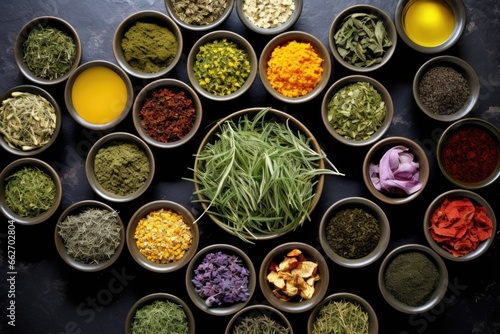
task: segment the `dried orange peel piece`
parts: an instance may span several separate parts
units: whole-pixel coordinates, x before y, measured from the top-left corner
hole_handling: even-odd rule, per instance
[[[269,268],[269,272],[266,280],[274,285],[273,294],[282,301],[288,301],[297,296],[307,300],[313,297],[315,290],[314,286],[316,281],[320,280],[320,275],[317,273],[318,269],[318,264],[312,261],[307,260],[299,249],[294,249],[288,253],[280,263],[272,262]]]

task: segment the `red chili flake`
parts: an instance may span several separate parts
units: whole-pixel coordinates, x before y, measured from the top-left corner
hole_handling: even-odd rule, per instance
[[[193,127],[196,115],[196,111],[192,100],[183,90],[173,90],[166,88],[153,91],[147,98],[143,106],[139,112],[139,116],[141,120],[141,124],[147,134],[157,141],[166,143],[169,142],[174,142],[183,138]]]
[[[441,205],[434,211],[431,217],[431,223],[430,230],[432,238],[445,249],[455,256],[462,256],[476,249],[481,242],[491,237],[493,230],[493,222],[487,215],[486,207],[480,206],[476,206],[467,198],[461,199],[445,199]]]
[[[483,181],[493,173],[499,162],[499,146],[496,140],[490,133],[479,127],[461,127],[449,136],[443,145],[441,153],[443,165],[446,171],[456,180],[466,183],[475,183]]]

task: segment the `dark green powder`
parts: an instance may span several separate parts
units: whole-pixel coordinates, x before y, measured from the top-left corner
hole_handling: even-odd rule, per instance
[[[437,268],[433,261],[426,255],[417,251],[399,254],[391,261],[386,270],[384,278],[386,288],[397,300],[410,306],[420,306],[426,303],[434,293],[439,282],[439,273]]]
[[[105,190],[119,196],[126,196],[138,190],[146,181],[149,175],[150,167],[150,163],[148,158],[144,151],[140,149],[135,143],[114,142],[100,149],[99,149],[95,157],[94,166],[94,170],[97,181]]]

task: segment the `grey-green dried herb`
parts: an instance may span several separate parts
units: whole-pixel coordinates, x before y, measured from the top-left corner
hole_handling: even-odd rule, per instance
[[[12,92],[11,97],[3,101],[0,107],[0,133],[3,137],[6,143],[12,148],[24,151],[28,151],[42,147],[49,142],[56,128],[57,118],[54,106],[45,98],[36,94],[25,92]]]
[[[88,264],[98,264],[103,261],[107,260],[113,256],[121,241],[121,227],[118,221],[118,212],[107,210],[108,209],[88,208],[79,213],[66,216],[58,225],[60,235],[64,242],[68,255],[77,261]]]
[[[357,141],[366,140],[372,136],[383,124],[387,111],[386,106],[381,94],[377,91],[375,87],[368,82],[358,82],[346,86],[338,90],[328,103],[328,119],[331,125],[338,134],[348,139]]]
[[[219,18],[226,9],[228,1],[226,0],[171,0],[175,15],[177,15],[180,20],[187,24],[201,26],[211,24]]]
[[[50,175],[36,167],[23,167],[23,168],[8,176],[5,181],[5,201],[8,207],[16,214],[22,217],[27,217],[32,218],[42,214],[51,208],[55,201],[57,192],[56,185]]]
[[[276,321],[270,317],[265,315],[259,315],[257,316],[246,316],[240,320],[240,322],[233,328],[232,334],[251,334],[249,333],[258,334],[286,334],[290,333],[290,329],[286,327],[282,324]]]
[[[47,26],[46,28],[40,25],[32,30],[23,44],[23,61],[31,72],[37,77],[52,80],[59,78],[68,73],[76,60],[77,48],[75,41],[71,36],[56,28]]]
[[[368,67],[381,62],[384,55],[392,43],[382,20],[376,14],[362,13],[354,13],[349,15],[342,21],[334,35],[334,43],[342,59],[355,66],[360,67]]]
[[[337,301],[331,301],[323,306],[320,310],[313,324],[312,334],[328,334],[332,333],[339,334],[368,334],[369,330],[369,316],[367,312],[363,310],[361,306],[357,303],[345,300],[339,300]]]
[[[453,114],[460,110],[467,101],[470,95],[470,90],[468,82],[461,73],[451,67],[443,66],[433,67],[423,75],[418,87],[418,94],[423,104],[432,112],[436,114],[445,115]]]
[[[360,208],[348,208],[339,211],[330,219],[326,227],[326,231],[327,242],[335,253],[347,259],[357,259],[366,256],[374,250],[381,238],[379,222],[371,213]]]
[[[187,316],[181,305],[165,300],[157,300],[152,303],[139,308],[136,312],[131,326],[132,332],[134,334],[158,333],[187,334],[189,330],[189,325]]]

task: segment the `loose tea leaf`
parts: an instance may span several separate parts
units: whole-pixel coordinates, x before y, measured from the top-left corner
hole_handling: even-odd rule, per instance
[[[342,22],[334,35],[334,42],[341,57],[352,65],[360,67],[368,67],[381,62],[383,57],[387,50],[392,44],[382,20],[377,15],[365,13],[354,13],[347,16]]]
[[[240,334],[259,333],[266,334],[264,333],[275,334],[285,334],[290,333],[290,329],[266,315],[260,315],[256,316],[245,316],[235,328],[233,329],[232,334]]]
[[[133,334],[158,333],[168,333],[187,334],[189,330],[189,325],[187,316],[181,305],[165,300],[157,300],[150,304],[144,306],[137,310],[136,312],[131,326]]]
[[[387,111],[385,103],[380,93],[369,82],[358,82],[342,88],[334,95],[328,104],[328,120],[338,134],[348,139],[357,141],[369,139],[383,124]]]
[[[175,14],[179,17],[179,19],[188,24],[201,26],[210,24],[217,20],[222,14],[226,8],[228,1],[226,0],[172,0],[172,2]]]
[[[357,303],[345,300],[340,300],[338,301],[331,301],[323,306],[320,310],[313,324],[313,334],[328,334],[332,333],[361,334],[368,334],[369,330],[369,316],[367,312],[363,310],[359,304]]]

